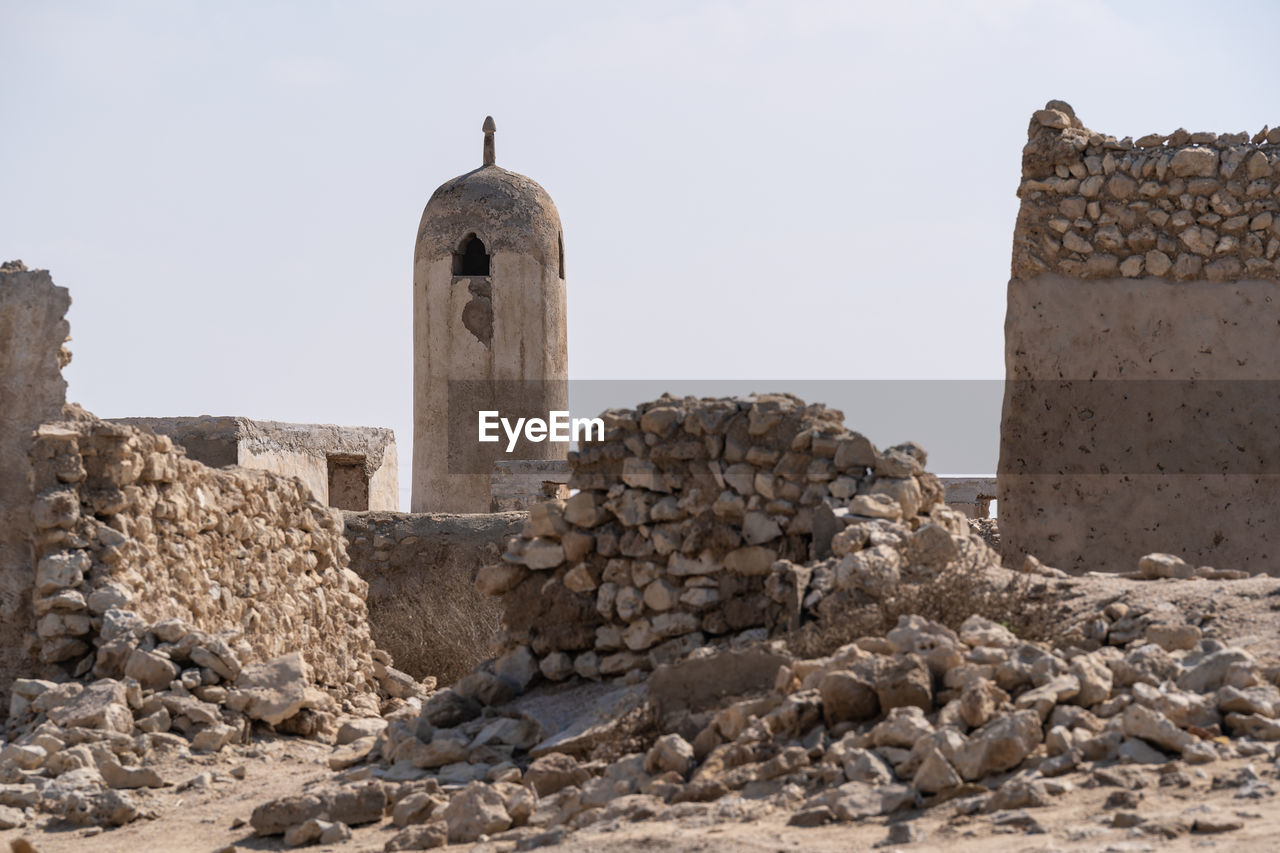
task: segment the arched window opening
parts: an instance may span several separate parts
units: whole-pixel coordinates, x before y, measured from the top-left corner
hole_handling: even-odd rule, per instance
[[[564,248],[562,232],[558,232],[558,275],[561,280],[565,279],[565,265]]]
[[[472,232],[466,236],[453,255],[453,275],[458,276],[490,276],[490,257],[482,240]]]

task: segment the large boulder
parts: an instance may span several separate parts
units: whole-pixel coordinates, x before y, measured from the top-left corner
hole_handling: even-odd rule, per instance
[[[475,841],[482,835],[488,835],[504,831],[512,825],[512,820],[506,808],[505,800],[492,786],[475,781],[455,794],[442,814],[448,827],[448,839],[450,843],[466,843]]]
[[[274,726],[295,715],[307,702],[307,689],[311,684],[311,670],[300,653],[295,652],[264,663],[251,664],[243,668],[226,698],[226,704],[233,709]]]
[[[953,760],[954,767],[965,781],[975,781],[990,775],[1014,768],[1024,760],[1044,738],[1039,714],[1034,710],[1024,710],[997,718],[969,736],[968,743],[958,751]]]
[[[833,670],[822,676],[819,686],[825,722],[829,726],[848,721],[859,722],[875,717],[879,711],[879,702],[876,690],[873,686],[853,672],[845,670]]]
[[[387,804],[387,794],[380,783],[368,783],[334,788],[326,788],[303,795],[288,796],[263,803],[254,809],[249,822],[257,836],[264,836],[282,834],[293,827],[314,819],[355,825],[380,821]]]
[[[534,760],[524,774],[524,783],[542,797],[551,795],[570,785],[582,785],[590,776],[589,772],[585,769],[572,757],[563,753],[549,753]]]
[[[64,728],[82,728],[114,731],[126,734],[133,733],[133,716],[127,704],[127,692],[124,684],[113,679],[101,679],[88,686],[69,701],[49,711],[49,719],[55,724]]]

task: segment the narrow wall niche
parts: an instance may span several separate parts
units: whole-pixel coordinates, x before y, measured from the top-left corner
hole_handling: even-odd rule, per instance
[[[354,511],[368,511],[370,507],[369,498],[369,479],[366,467],[366,457],[362,455],[341,455],[336,454],[327,456],[329,505],[335,508]]]

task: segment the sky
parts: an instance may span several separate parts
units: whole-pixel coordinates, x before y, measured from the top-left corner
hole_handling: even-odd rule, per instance
[[[946,474],[994,472],[1003,358],[1002,326],[1022,147],[1030,114],[1051,98],[1069,101],[1088,128],[1121,136],[1186,129],[1232,132],[1280,124],[1270,86],[1280,3],[990,2],[535,2],[58,2],[0,0],[0,187],[0,260],[19,258],[72,290],[69,397],[101,417],[217,414],[286,421],[393,427],[400,447],[402,506],[407,507],[411,451],[412,255],[421,210],[437,185],[480,164],[483,117],[497,120],[497,164],[537,179],[557,203],[565,232],[570,380],[646,380],[582,384],[624,395],[662,386],[715,394],[718,379],[763,391],[827,388],[849,423],[883,445],[910,439],[935,447],[932,468]]]

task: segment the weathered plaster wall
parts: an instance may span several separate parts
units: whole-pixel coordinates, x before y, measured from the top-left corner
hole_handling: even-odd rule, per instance
[[[1218,568],[1280,573],[1279,530],[1274,511],[1280,488],[1276,380],[1280,378],[1280,313],[1275,280],[1280,274],[1280,136],[1185,133],[1118,141],[1084,129],[1067,106],[1053,101],[1032,120],[1026,149],[1005,327],[1006,389],[1002,422],[998,498],[1004,557],[1015,566],[1026,552],[1064,570],[1132,571],[1143,554],[1160,550]]]
[[[258,421],[246,418],[200,416],[168,418],[119,418],[111,422],[146,427],[169,437],[186,449],[190,457],[213,467],[237,465],[298,477],[322,503],[329,504],[329,456],[363,457],[365,472],[369,479],[369,508],[375,510],[398,510],[398,459],[394,435],[390,429]]]
[[[294,451],[265,447],[255,451],[242,445],[239,450],[239,463],[242,467],[274,472],[286,476],[296,477],[304,483],[310,492],[326,505],[330,503],[328,488],[328,468],[326,459]]]
[[[11,680],[35,666],[31,643],[34,627],[31,592],[35,563],[32,529],[33,480],[28,455],[36,427],[43,421],[60,417],[67,387],[60,369],[70,358],[63,346],[70,329],[64,318],[71,302],[67,289],[54,285],[47,270],[27,270],[17,261],[0,266],[0,649],[0,701],[6,703]]]
[[[487,345],[475,337],[461,319],[469,300],[467,279],[453,277],[449,256],[421,266],[425,285],[415,287],[415,420],[413,512],[488,512],[491,506],[490,473],[495,460],[564,459],[568,444],[522,442],[513,454],[506,452],[506,441],[484,444],[477,442],[479,409],[499,411],[504,417],[535,416],[546,418],[551,410],[567,410],[567,358],[564,283],[553,270],[527,257],[497,251],[491,259],[493,338]]]
[[[370,476],[369,483],[369,510],[374,511],[386,511],[395,512],[400,510],[400,500],[398,480],[398,450],[391,430],[385,430],[390,440],[384,447],[380,463]]]
[[[369,584],[369,599],[371,606],[398,595],[405,586],[444,573],[464,575],[469,585],[480,567],[497,559],[507,538],[518,534],[528,516],[526,512],[507,512],[483,514],[420,514],[381,512],[343,512],[342,516],[351,568]]]
[[[364,456],[365,472],[369,479],[370,510],[398,510],[398,466],[394,432],[385,428],[300,424],[240,419],[242,424],[239,446],[241,465],[301,477],[321,500],[328,505],[328,456]]]

